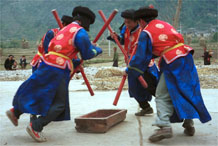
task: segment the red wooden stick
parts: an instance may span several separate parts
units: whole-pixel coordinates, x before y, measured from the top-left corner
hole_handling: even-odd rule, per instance
[[[87,78],[81,65],[79,65],[77,69],[77,70],[80,69],[80,71],[84,80],[89,91],[91,96],[95,95],[94,94],[94,93],[91,87]],[[52,12],[61,30],[62,27],[63,29],[63,26],[56,10],[57,9],[53,9]],[[76,71],[74,69],[73,75],[71,75],[71,79],[72,78]]]
[[[138,79],[143,87],[146,88],[148,87],[148,84],[147,83],[142,76],[139,76]]]
[[[97,35],[93,42],[94,43],[96,43],[107,27],[110,23],[114,17],[118,12],[117,8],[116,10],[115,8],[113,11],[106,22],[105,23]]]
[[[148,87],[148,84],[147,83],[141,75],[138,77],[138,79],[143,87],[146,88]],[[132,58],[136,52],[137,47],[137,43],[133,51],[129,60],[129,62],[128,65],[132,59]],[[138,44],[138,39],[137,42]],[[139,34],[140,34],[140,33],[139,32]],[[139,37],[139,36],[138,35],[138,37]]]
[[[119,99],[121,93],[124,85],[125,84],[126,76],[124,75],[121,81],[120,85],[118,89],[118,91],[114,100],[113,105],[117,105],[117,103]],[[126,52],[121,45],[118,39],[117,38],[116,36],[114,39],[116,43],[122,52],[125,58],[126,62],[127,62],[128,57]],[[148,86],[146,82],[142,76],[139,76],[138,79],[144,88],[147,88]],[[98,11],[104,22],[108,21],[107,20],[102,10],[100,10]],[[128,64],[126,65],[128,65],[136,51],[137,46],[136,46],[133,51],[130,58]],[[113,33],[114,32],[111,27],[112,26],[108,25],[108,31],[109,29],[110,33]]]
[[[125,50],[124,50],[117,37],[114,38],[114,39],[116,43],[122,52],[124,56],[126,61],[124,62],[127,62],[128,58],[128,56]],[[100,10],[98,11],[100,15],[105,23],[107,22],[107,20],[102,10]],[[108,25],[108,31],[109,29],[110,33],[114,33],[114,32],[111,27],[112,26]]]
[[[83,70],[82,66],[79,66],[80,71],[86,84],[91,95],[92,97],[94,94],[94,93],[92,89],[86,76],[84,72],[84,68]],[[88,84],[87,85],[87,83],[88,83]]]
[[[122,79],[119,87],[116,95],[114,100],[113,105],[115,105],[116,106],[120,97],[122,90],[126,80],[127,76],[125,74]],[[148,86],[148,85],[142,76],[139,76],[138,79],[144,88],[147,88]]]
[[[53,9],[52,12],[55,18],[57,23],[58,23],[58,25],[60,28],[61,30],[63,28],[63,24],[62,24],[57,12],[56,9]]]
[[[86,82],[90,83],[89,82],[84,72],[84,70],[82,66],[80,65],[79,64],[79,66],[75,68],[73,73],[72,73],[70,78],[72,78],[77,71],[80,70],[81,74],[82,75],[85,82],[86,83]],[[86,85],[89,91],[91,96],[94,96],[94,93],[90,85],[90,84],[86,84]],[[82,64],[83,62],[83,61],[82,59],[80,64]]]
[[[103,26],[97,35],[93,42],[94,43],[96,43],[99,39],[105,30],[112,20],[117,13],[119,11],[115,9],[112,13],[107,21]],[[90,85],[86,76],[82,67],[81,66],[80,64],[79,68],[85,82],[88,88],[91,95],[92,95],[93,97],[94,93]]]
[[[124,85],[127,77],[125,74],[122,79],[119,87],[116,95],[114,100],[113,105],[115,105],[116,106],[120,97],[120,95],[122,91]]]
[[[142,76],[141,74],[138,78],[138,79],[143,87],[146,88],[148,87],[148,84],[147,83]],[[136,51],[138,44],[135,44],[135,48],[134,48],[128,63],[129,64],[132,59],[132,58],[136,52]],[[137,42],[138,43],[139,36],[138,35]],[[140,36],[140,33],[139,34]]]
[[[116,107],[117,104],[121,93],[126,79],[128,77],[125,75],[123,75],[123,77],[119,87],[113,103],[113,105],[115,105]],[[144,88],[147,88],[148,86],[146,82],[142,76],[139,76],[138,79]],[[131,52],[131,56],[128,62],[128,64],[129,64],[136,51],[138,45],[136,44],[134,48],[132,54]],[[139,37],[140,33],[139,34],[136,42],[138,42]]]
[[[72,78],[76,72],[80,69],[78,65],[74,70],[73,73],[72,73],[70,78],[72,79]],[[80,64],[83,64],[83,60],[81,60]]]

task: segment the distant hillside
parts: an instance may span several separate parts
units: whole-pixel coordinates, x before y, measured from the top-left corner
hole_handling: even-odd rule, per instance
[[[0,21],[0,30],[1,28],[0,37],[1,41],[11,39],[20,39],[24,38],[28,40],[39,40],[46,31],[50,28],[58,27],[55,21],[51,12],[52,9],[57,9],[60,17],[63,15],[71,15],[73,8],[78,5],[87,6],[94,11],[97,17],[95,24],[91,26],[90,36],[93,38],[97,33],[103,24],[103,22],[98,14],[98,10],[102,9],[106,16],[108,17],[112,10],[116,8],[119,12],[111,24],[113,29],[117,31],[123,20],[120,16],[120,12],[126,9],[131,8],[137,9],[142,6],[152,4],[159,10],[159,15],[158,19],[166,20],[171,23],[176,10],[177,0],[111,0],[81,0],[83,1],[75,0],[0,0],[0,10],[1,16]],[[184,31],[187,28],[194,28],[200,30],[208,30],[214,28],[218,25],[217,11],[218,0],[183,0],[183,2],[180,19],[180,25]]]

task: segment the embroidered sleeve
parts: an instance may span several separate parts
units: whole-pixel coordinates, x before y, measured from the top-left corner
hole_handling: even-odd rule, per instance
[[[83,60],[87,60],[92,58],[96,56],[97,54],[96,48],[97,49],[99,48],[97,47],[93,45],[92,45],[90,41],[87,33],[84,29],[80,29],[78,33],[76,34],[75,41],[74,43],[77,48],[80,52]]]

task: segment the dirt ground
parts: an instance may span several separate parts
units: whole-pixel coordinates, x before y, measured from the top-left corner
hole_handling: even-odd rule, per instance
[[[115,68],[115,67],[99,69],[97,73],[94,75],[88,75],[88,78],[91,84],[95,86],[96,86],[96,90],[117,90],[120,84],[122,77],[122,71],[125,70],[125,64],[122,62],[119,63],[119,68]],[[212,65],[203,65],[202,66],[203,62],[202,60],[196,60],[195,62],[197,69],[199,77],[201,88],[208,89],[218,89],[218,83],[217,85],[218,79],[218,63],[214,60]],[[112,64],[112,62],[107,62],[109,63],[104,63],[92,64],[88,65],[93,67],[93,66],[98,68],[103,66],[106,67],[110,67]],[[128,85],[126,81],[123,90],[128,89]],[[78,79],[82,78],[81,74],[72,79]]]
[[[89,77],[90,80],[93,85],[97,87],[96,90],[117,90],[121,81],[122,77],[122,72],[120,69],[112,68],[110,69],[103,69],[98,71],[94,77]],[[203,66],[197,66],[197,69],[200,81],[201,88],[208,89],[218,89],[218,83],[217,85],[218,79],[218,65],[209,66],[205,66],[201,65]],[[123,89],[128,89],[128,86],[126,81]]]
[[[210,89],[208,88],[213,89],[218,89],[218,66],[215,67],[217,68],[202,67],[197,69],[198,71],[200,81],[201,87],[201,88]]]

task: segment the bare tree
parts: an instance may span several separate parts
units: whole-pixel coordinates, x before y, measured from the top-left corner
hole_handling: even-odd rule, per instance
[[[176,30],[178,28],[179,18],[182,4],[182,0],[178,0],[177,9],[176,8],[176,13],[173,19],[173,25]]]

